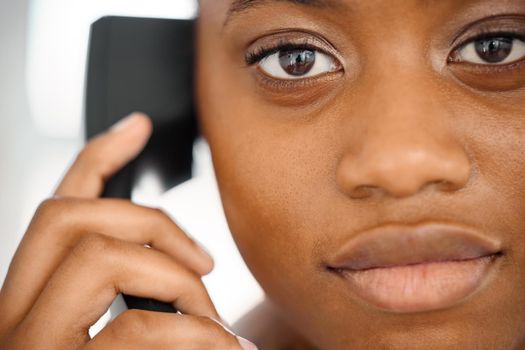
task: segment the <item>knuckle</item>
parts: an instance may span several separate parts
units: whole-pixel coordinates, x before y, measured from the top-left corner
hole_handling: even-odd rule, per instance
[[[85,199],[69,197],[61,197],[56,196],[45,199],[41,202],[37,208],[36,212],[37,216],[52,216],[55,218],[66,217],[74,210],[82,203],[86,202]]]
[[[163,209],[162,209],[158,207],[154,207],[150,209],[155,213],[155,215],[161,216],[162,217],[167,216]]]
[[[88,233],[83,235],[75,247],[74,254],[84,260],[93,260],[100,261],[100,257],[107,259],[115,254],[116,246],[115,241],[101,234],[95,233]]]
[[[116,338],[122,338],[127,339],[130,335],[137,334],[143,334],[148,328],[151,321],[148,313],[142,310],[132,309],[124,312],[112,321],[109,328],[113,334]]]
[[[39,204],[36,210],[28,231],[32,235],[40,235],[48,233],[55,235],[64,230],[59,229],[74,220],[75,216],[71,214],[77,207],[79,200],[72,198],[66,198],[52,197],[46,199]]]
[[[46,216],[54,214],[64,208],[64,200],[60,198],[56,197],[52,197],[44,200],[40,203],[36,211],[37,215],[40,216]]]
[[[153,207],[155,208],[150,208],[151,212],[162,222],[171,223],[173,222],[169,215],[161,208],[157,207]]]
[[[216,321],[208,317],[199,316],[200,322],[206,330],[206,335],[208,339],[212,339],[214,344],[217,344],[217,347],[221,349],[239,349],[239,345],[236,339],[235,335],[226,330],[223,326]]]

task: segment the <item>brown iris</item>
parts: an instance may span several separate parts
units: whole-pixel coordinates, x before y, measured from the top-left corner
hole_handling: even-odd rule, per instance
[[[479,40],[475,41],[475,47],[476,51],[480,58],[489,63],[499,63],[505,60],[510,54],[512,50],[513,46],[513,39],[504,37],[494,37],[496,38],[491,38]]]
[[[311,70],[315,63],[315,52],[310,50],[303,50],[295,50],[281,51],[279,54],[279,58],[281,67],[289,74],[295,76],[301,76],[307,74]]]

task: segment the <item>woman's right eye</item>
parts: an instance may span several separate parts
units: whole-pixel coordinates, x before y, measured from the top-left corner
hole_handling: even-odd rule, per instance
[[[471,41],[459,48],[454,59],[455,62],[461,62],[486,65],[503,65],[519,61],[525,58],[525,40],[510,36],[497,36],[482,38]]]
[[[334,72],[340,69],[340,65],[336,59],[330,55],[317,50],[306,48],[295,48],[297,49],[283,50],[265,56],[258,64],[259,68],[268,75],[274,78],[284,80],[294,80],[308,78],[318,76],[327,73]]]

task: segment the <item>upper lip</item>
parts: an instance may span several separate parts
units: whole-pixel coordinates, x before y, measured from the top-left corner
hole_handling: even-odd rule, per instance
[[[388,267],[404,265],[409,265],[428,262],[472,259],[495,254],[501,252],[501,245],[499,241],[489,237],[473,229],[455,225],[442,223],[429,223],[422,225],[412,226],[391,224],[360,232],[344,245],[329,266],[337,269],[360,270],[381,267]]]

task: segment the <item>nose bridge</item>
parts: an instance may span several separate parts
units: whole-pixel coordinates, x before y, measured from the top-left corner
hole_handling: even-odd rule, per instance
[[[386,72],[380,77],[371,77],[354,97],[362,103],[352,103],[352,114],[361,132],[356,135],[349,148],[342,158],[338,170],[338,182],[343,189],[353,197],[368,197],[379,190],[391,196],[400,197],[410,196],[430,185],[448,191],[460,189],[467,183],[471,170],[470,162],[462,143],[454,136],[451,112],[447,109],[445,99],[440,97],[439,88],[435,87],[429,79],[411,69],[405,70],[401,66],[397,69]]]

